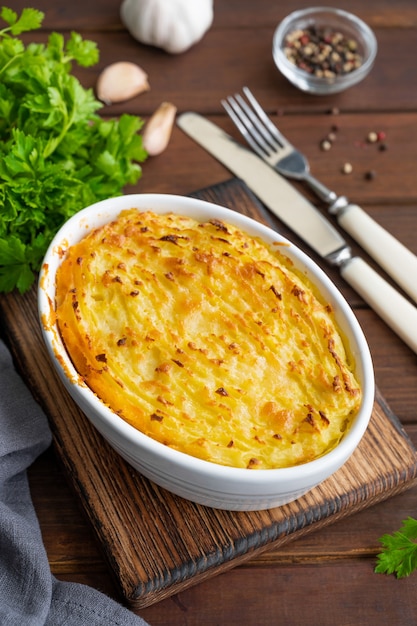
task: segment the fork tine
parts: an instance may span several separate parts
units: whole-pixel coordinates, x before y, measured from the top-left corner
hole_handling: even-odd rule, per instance
[[[246,114],[246,118],[247,124],[250,119],[252,133],[257,136],[258,141],[266,148],[264,144],[266,140],[266,145],[270,147],[274,150],[278,149],[282,147],[280,143],[277,144],[276,140],[262,122],[259,118],[256,113],[247,103],[239,93],[235,97],[239,104],[241,108]],[[262,135],[264,141],[263,142],[260,136]]]
[[[253,150],[262,157],[270,153],[270,147],[265,142],[262,137],[258,132],[245,112],[233,96],[229,96],[226,101],[221,102],[237,127]]]
[[[233,97],[229,97],[225,100],[222,100],[222,104],[228,114],[237,127],[240,132],[252,149],[262,158],[269,153],[261,147],[262,143],[262,139],[256,131],[252,127],[250,132],[248,127],[253,126],[250,121],[237,104]],[[256,139],[259,139],[260,146]],[[254,138],[251,133],[256,137]]]
[[[270,158],[280,152],[283,155],[294,150],[293,146],[285,138],[269,118],[249,89],[248,87],[243,87],[243,92],[247,99],[247,101],[239,94],[227,97],[222,103],[226,111],[235,124],[242,135],[253,150],[262,158]]]
[[[278,129],[271,121],[259,103],[253,95],[249,88],[247,86],[243,87],[243,91],[248,100],[258,116],[262,121],[268,129],[274,136],[278,141],[281,147],[287,146],[291,146],[290,142],[284,137]]]

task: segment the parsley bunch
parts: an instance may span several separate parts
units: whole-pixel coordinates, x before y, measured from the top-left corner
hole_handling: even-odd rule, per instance
[[[7,25],[0,31],[0,292],[9,292],[16,288],[22,293],[28,290],[33,283],[48,245],[59,227],[73,214],[87,205],[105,198],[121,195],[124,185],[136,183],[141,175],[140,163],[147,157],[139,131],[143,124],[142,119],[124,114],[117,120],[103,120],[96,112],[103,106],[95,97],[91,89],[85,90],[72,73],[72,63],[87,67],[97,63],[99,54],[96,44],[73,32],[67,41],[58,33],[51,33],[46,44],[32,43],[26,46],[19,37],[23,32],[34,30],[41,26],[45,14],[27,7],[19,16],[10,8],[2,7],[0,17]]]
[[[385,534],[379,539],[383,546],[383,551],[377,555],[377,564],[374,571],[378,573],[396,574],[397,578],[401,578],[409,576],[413,571],[417,569],[417,519],[410,517],[403,521],[400,529],[392,534]]]

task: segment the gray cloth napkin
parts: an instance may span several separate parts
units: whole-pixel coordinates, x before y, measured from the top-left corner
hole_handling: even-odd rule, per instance
[[[4,343],[0,341],[0,626],[147,626],[145,621],[97,590],[81,584],[59,581],[52,576],[44,547],[38,522],[30,494],[26,470],[39,454],[51,444],[51,436],[46,417],[13,367],[12,359]]]

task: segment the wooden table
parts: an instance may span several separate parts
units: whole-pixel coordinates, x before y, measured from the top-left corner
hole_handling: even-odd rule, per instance
[[[293,0],[282,0],[279,4],[270,0],[215,0],[215,16],[212,28],[200,43],[182,55],[170,56],[157,49],[137,44],[124,29],[118,15],[119,2],[108,0],[81,1],[37,0],[30,4],[46,12],[43,31],[32,38],[43,41],[51,29],[65,33],[73,29],[96,41],[101,51],[100,65],[86,70],[74,69],[84,86],[94,87],[99,71],[113,61],[128,60],[142,65],[148,73],[152,90],[134,99],[103,110],[103,115],[117,115],[124,111],[147,118],[163,100],[174,102],[179,111],[194,110],[204,114],[237,137],[220,104],[220,99],[248,85],[287,135],[309,157],[314,174],[335,191],[346,194],[417,254],[417,60],[417,6],[414,0],[351,2],[348,7],[374,28],[379,44],[378,59],[369,77],[358,86],[333,97],[311,97],[296,90],[279,74],[272,61],[271,44],[274,28],[285,15],[300,6]],[[417,486],[408,491],[276,550],[272,549],[235,568],[139,612],[150,624],[227,625],[311,624],[315,626],[361,624],[411,625],[417,623],[417,573],[404,580],[373,573],[380,535],[396,530],[406,516],[417,516]],[[29,472],[32,491],[53,573],[63,580],[83,582],[117,597],[117,592],[95,537],[52,449],[37,460]],[[326,268],[355,310],[369,342],[373,357],[378,387],[416,446],[417,442],[417,358],[336,273]],[[144,163],[142,180],[130,191],[185,194],[230,179],[230,173],[175,127],[168,150]],[[381,152],[365,140],[370,131],[385,132],[387,149]],[[320,150],[320,142],[336,124],[338,137],[330,153]],[[354,166],[351,175],[343,174],[341,170],[346,161]],[[12,6],[17,11],[29,4],[23,0],[14,0]],[[346,3],[336,0],[333,5],[346,9]],[[371,170],[376,174],[371,181],[365,175]],[[352,248],[367,258],[353,241]]]

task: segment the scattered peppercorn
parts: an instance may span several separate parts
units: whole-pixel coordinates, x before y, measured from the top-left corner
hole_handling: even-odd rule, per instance
[[[323,151],[327,151],[331,149],[331,142],[328,140],[326,139],[321,141],[320,146]]]
[[[284,53],[288,60],[301,69],[318,77],[331,78],[350,73],[362,65],[362,57],[358,51],[358,44],[356,40],[348,37],[342,33],[328,28],[320,28],[313,26],[304,29],[298,29],[291,32],[286,36],[284,43]]]
[[[367,141],[370,143],[375,143],[378,141],[378,137],[377,133],[372,131],[373,132],[369,132],[367,136]]]
[[[386,133],[381,130],[379,131],[370,131],[366,137],[366,143],[363,139],[361,142],[355,142],[355,145],[360,147],[365,148],[366,144],[378,144],[377,149],[382,152],[387,150],[388,146],[385,141],[386,137]],[[320,147],[323,151],[327,151],[331,149],[337,137],[337,133],[339,129],[338,125],[334,124],[325,138],[320,141]],[[353,167],[351,163],[347,162],[339,169],[343,174],[347,175],[352,173]],[[363,174],[364,179],[370,181],[374,179],[377,175],[376,171],[370,170]]]
[[[327,151],[330,150],[337,137],[337,134],[338,128],[336,125],[332,125],[331,129],[326,137],[327,138],[322,139],[320,143],[320,146],[323,151]]]

